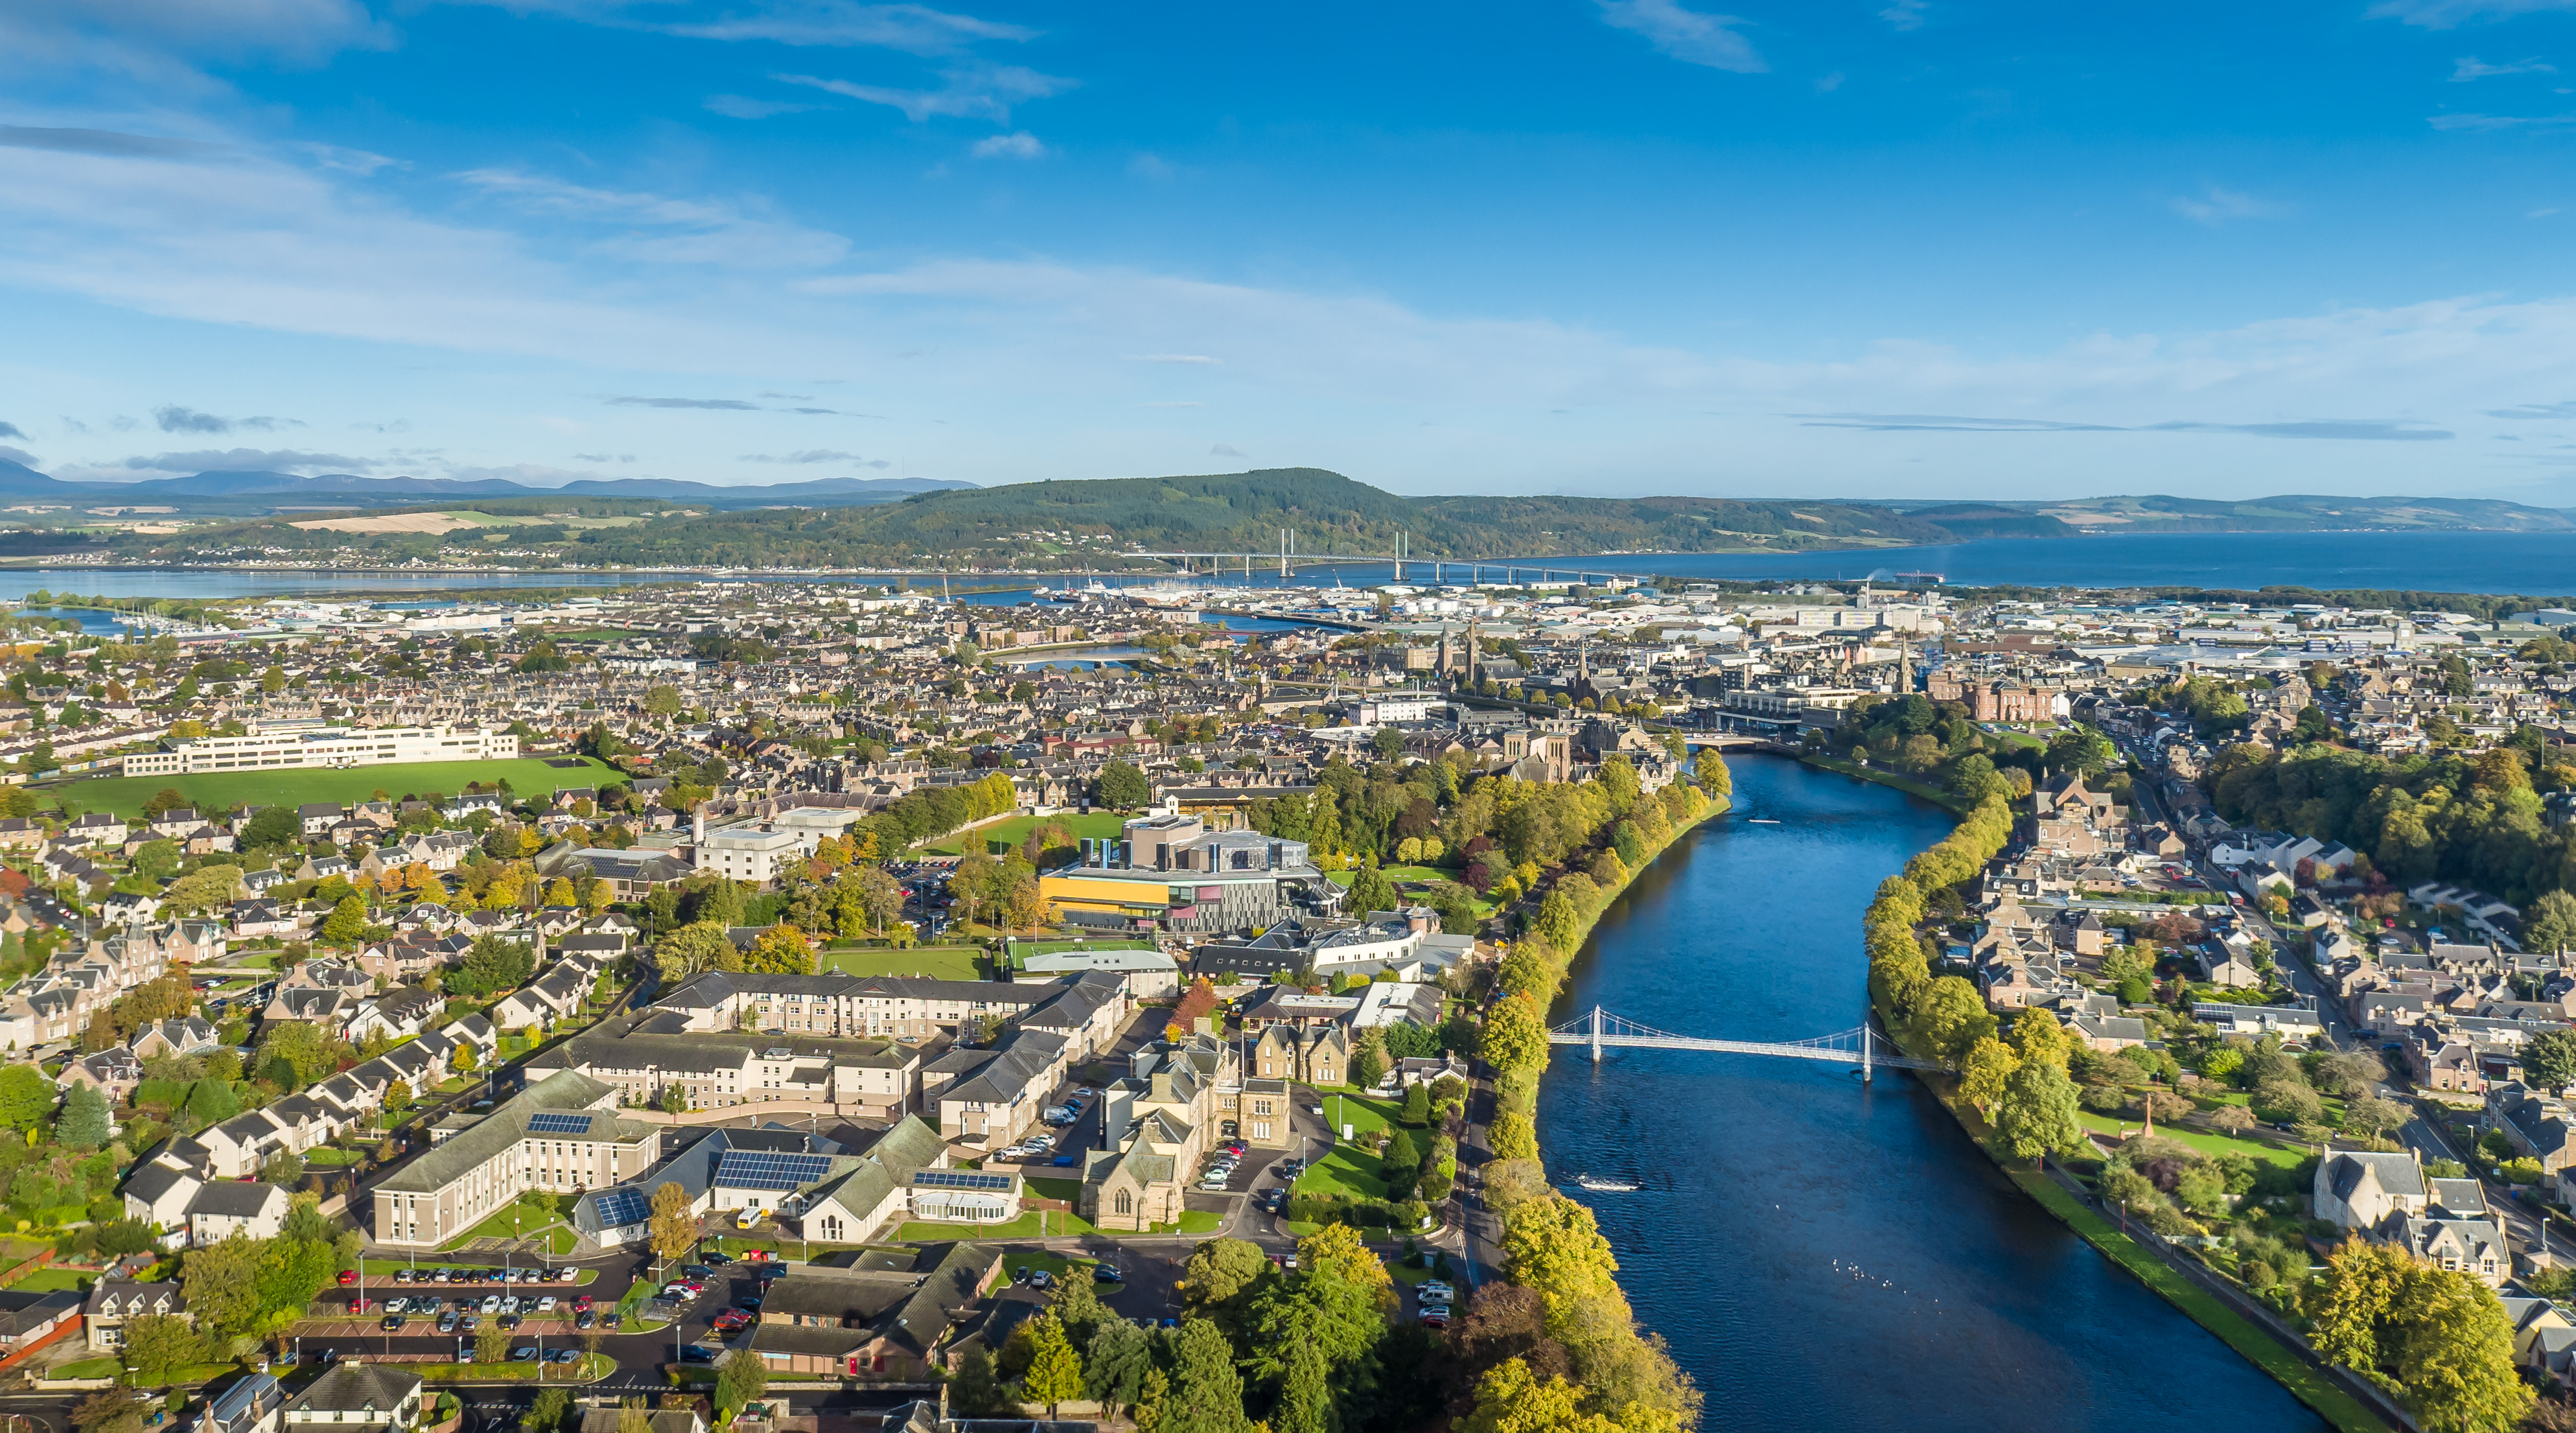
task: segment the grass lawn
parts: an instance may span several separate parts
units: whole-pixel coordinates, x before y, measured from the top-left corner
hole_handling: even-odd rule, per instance
[[[308,1167],[338,1167],[356,1164],[366,1157],[364,1153],[328,1146],[319,1146],[304,1153],[302,1157]]]
[[[1954,796],[1937,786],[1897,774],[1870,769],[1847,759],[1819,754],[1810,754],[1800,757],[1806,763],[1860,779],[1892,787],[1932,802],[1958,814],[1966,814],[1967,808]]]
[[[1387,1128],[1401,1108],[1394,1102],[1341,1093],[1325,1093],[1320,1099],[1327,1121],[1336,1131],[1336,1142],[1296,1182],[1294,1192],[1379,1200],[1388,1197],[1379,1157],[1352,1143],[1341,1142],[1339,1133],[1347,1125],[1354,1137]]]
[[[2304,1361],[2270,1333],[2241,1316],[2115,1228],[2052,1179],[2021,1169],[2010,1169],[2013,1181],[2104,1253],[2260,1367],[2344,1433],[2388,1433],[2388,1424]]]
[[[1023,1184],[1028,1193],[1040,1198],[1060,1200],[1070,1203],[1078,1203],[1081,1186],[1081,1180],[1072,1178],[1050,1178],[1024,1177]]]
[[[48,1267],[36,1271],[8,1286],[13,1292],[86,1292],[98,1276],[90,1272]]]
[[[532,1235],[563,1218],[563,1213],[555,1207],[553,1196],[538,1195],[532,1198],[527,1196],[497,1211],[481,1223],[455,1236],[440,1246],[442,1252],[455,1250],[477,1238],[511,1238]]]
[[[1042,1251],[1011,1251],[1003,1262],[1003,1272],[995,1279],[993,1288],[1009,1287],[1020,1270],[1043,1271],[1060,1279],[1066,1276],[1069,1270],[1079,1269],[1081,1277],[1089,1278],[1091,1268],[1101,1261],[1084,1258],[1075,1258]]]
[[[827,950],[818,956],[818,973],[834,971],[851,976],[898,975],[924,975],[947,980],[982,981],[981,962],[986,952],[972,946],[917,946],[910,949],[872,948]]]
[[[902,1225],[895,1236],[900,1242],[919,1242],[967,1239],[976,1240],[1023,1239],[1104,1233],[1079,1216],[1068,1212],[1031,1210],[1010,1221],[994,1224],[911,1222]]]
[[[2239,1154],[2286,1168],[2295,1167],[2308,1156],[2303,1152],[2280,1148],[2265,1143],[2177,1127],[2164,1127],[2157,1130],[2158,1138],[2172,1138],[2207,1155]],[[2137,1126],[2090,1111],[2079,1111],[2079,1117],[2089,1132],[2110,1135],[2136,1132]]]
[[[50,1376],[59,1379],[82,1379],[115,1378],[126,1372],[121,1360],[112,1356],[103,1356],[62,1365],[50,1371]]]
[[[45,786],[47,794],[70,798],[84,811],[107,811],[123,817],[139,817],[144,803],[163,788],[177,788],[201,810],[224,811],[236,805],[297,804],[308,802],[348,803],[367,799],[379,788],[395,796],[432,790],[453,795],[471,781],[507,780],[520,797],[548,793],[565,786],[595,786],[623,776],[613,768],[583,757],[581,768],[554,768],[538,757],[513,760],[403,763],[345,769],[311,768],[148,777],[90,777]]]
[[[1061,823],[1074,832],[1077,838],[1116,838],[1122,835],[1125,816],[1117,813],[1096,812],[1088,815],[1067,814],[1044,818],[1021,816],[997,822],[926,845],[919,849],[936,854],[955,855],[962,854],[966,840],[1000,841],[1014,847],[1024,843],[1034,829],[1042,823]]]

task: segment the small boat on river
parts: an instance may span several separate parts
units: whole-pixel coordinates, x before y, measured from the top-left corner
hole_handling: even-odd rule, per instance
[[[1640,1186],[1635,1183],[1587,1175],[1579,1176],[1575,1181],[1579,1188],[1595,1192],[1636,1192]]]

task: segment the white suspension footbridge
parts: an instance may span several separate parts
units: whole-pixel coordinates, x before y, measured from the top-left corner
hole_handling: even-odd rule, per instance
[[[1589,1047],[1593,1063],[1598,1064],[1606,1047],[1675,1049],[1772,1056],[1856,1065],[1867,1082],[1878,1065],[1917,1070],[1941,1070],[1949,1067],[1940,1062],[1907,1055],[1868,1025],[1788,1043],[1696,1038],[1665,1033],[1595,1007],[1549,1032],[1550,1044]]]

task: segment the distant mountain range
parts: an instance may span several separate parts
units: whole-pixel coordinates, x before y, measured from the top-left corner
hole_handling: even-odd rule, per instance
[[[375,478],[346,474],[305,476],[265,471],[209,471],[186,476],[128,482],[80,482],[59,480],[17,462],[0,459],[0,497],[125,505],[213,500],[278,499],[324,503],[347,501],[366,507],[413,506],[450,498],[559,496],[669,500],[726,509],[777,505],[842,506],[894,502],[918,493],[975,485],[951,480],[837,478],[767,485],[726,486],[681,480],[643,479],[581,480],[551,488],[499,479],[461,480],[412,477]]]

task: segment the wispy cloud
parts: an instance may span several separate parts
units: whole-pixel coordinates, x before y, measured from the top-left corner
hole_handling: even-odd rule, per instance
[[[1126,361],[1178,365],[1221,365],[1222,360],[1211,355],[1183,353],[1162,353],[1158,354],[1134,354],[1124,355]]]
[[[2473,57],[2460,57],[2455,64],[2455,70],[2449,78],[2452,82],[2466,82],[2492,77],[2534,73],[2556,73],[2556,67],[2535,58],[2501,64],[2487,64]]]
[[[1924,23],[1924,13],[1928,6],[1928,0],[1893,0],[1889,7],[1878,12],[1880,18],[1888,23],[1891,28],[1901,32],[1919,29]]]
[[[2210,185],[2201,196],[2181,196],[2170,200],[2170,206],[2175,212],[2204,225],[2213,227],[2232,220],[2278,216],[2283,210],[2279,206],[2242,193]]]
[[[2499,409],[2483,410],[2485,416],[2502,419],[2533,420],[2576,420],[2576,400],[2545,404],[2528,404]]]
[[[104,157],[200,161],[223,158],[234,152],[227,146],[191,140],[96,129],[16,126],[0,126],[0,147],[48,151]]]
[[[1210,456],[1238,458],[1249,458],[1248,454],[1239,449],[1227,444],[1220,443],[1212,446],[1210,450]]]
[[[2576,9],[2576,0],[2385,0],[2367,12],[2373,18],[2388,18],[2427,29],[2448,29],[2474,21],[2502,19],[2527,14]]]
[[[877,47],[925,55],[951,53],[985,40],[1026,41],[1041,33],[1028,27],[942,11],[918,4],[858,4],[840,0],[785,0],[742,14],[728,14],[713,21],[654,24],[650,27],[664,34],[720,41],[764,41],[800,47]]]
[[[1064,93],[1077,86],[1076,80],[1043,74],[1021,66],[999,66],[943,72],[943,86],[935,90],[894,88],[814,76],[782,73],[771,77],[783,83],[810,87],[864,102],[896,108],[917,124],[935,116],[985,118],[1007,125],[1012,105]]]
[[[1829,413],[1788,415],[1803,420],[1801,426],[1887,432],[2042,433],[2170,433],[2199,432],[2291,439],[2327,439],[2361,441],[2438,441],[2454,438],[2454,433],[2411,420],[2345,419],[2258,423],[2175,421],[2126,425],[2030,419],[1917,414]]]
[[[855,462],[864,461],[861,455],[841,450],[801,450],[783,454],[744,454],[738,456],[738,461],[754,463],[802,465],[846,461]]]
[[[283,427],[305,427],[304,423],[298,420],[259,415],[237,418],[228,418],[202,412],[181,405],[170,405],[154,410],[155,422],[162,432],[223,433],[239,429],[267,432]]]
[[[1049,152],[1046,146],[1026,130],[988,137],[974,144],[969,152],[976,158],[1004,158],[1032,160],[1046,156]]]
[[[0,437],[12,438],[22,441],[32,441],[27,433],[12,423],[0,421]]]
[[[366,177],[388,167],[409,168],[407,162],[367,151],[316,143],[308,143],[300,146],[323,169]]]
[[[734,399],[721,399],[619,395],[606,398],[604,402],[611,406],[625,406],[661,409],[686,409],[740,411],[762,411],[760,404]]]
[[[2576,114],[2567,113],[2537,116],[2508,116],[2473,113],[2457,113],[2432,116],[2427,121],[2430,126],[2441,131],[2496,131],[2527,128],[2553,128],[2576,123]]]
[[[1177,172],[1169,162],[1150,152],[1136,154],[1129,162],[1126,170],[1132,177],[1160,181],[1171,180]]]
[[[513,168],[482,168],[458,172],[450,177],[533,212],[612,225],[644,226],[601,235],[592,242],[604,253],[645,262],[710,265],[731,268],[815,268],[839,261],[851,247],[844,237],[765,215],[747,214],[733,204],[574,184]]]
[[[791,102],[763,100],[731,94],[718,94],[707,97],[701,106],[711,112],[738,119],[753,120],[784,114],[812,111],[820,106]]]
[[[1691,10],[1672,0],[1596,0],[1606,24],[1646,37],[1656,49],[1683,62],[1739,73],[1762,73],[1768,67],[1736,28],[1748,23],[1740,18]]]
[[[301,473],[320,471],[366,472],[382,465],[377,459],[303,450],[260,450],[237,448],[228,450],[200,450],[129,457],[116,466],[130,472],[196,473],[206,471],[267,471]]]

